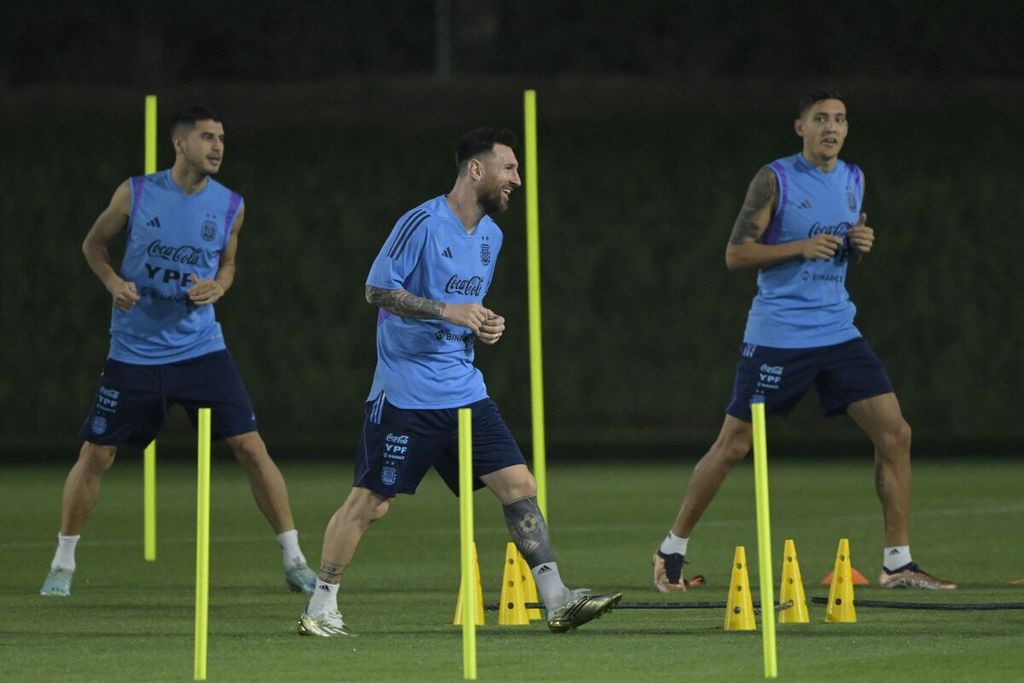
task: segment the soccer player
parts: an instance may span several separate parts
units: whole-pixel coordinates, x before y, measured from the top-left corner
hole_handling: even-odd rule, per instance
[[[363,433],[357,448],[353,488],[327,525],[317,587],[298,623],[299,634],[332,637],[350,633],[336,605],[340,579],[368,525],[384,516],[398,493],[412,494],[432,466],[454,493],[459,494],[457,409],[472,408],[474,487],[487,486],[501,502],[510,535],[529,565],[547,611],[549,629],[557,633],[570,630],[607,612],[621,599],[621,594],[593,595],[586,589],[569,590],[562,582],[545,521],[536,501],[536,482],[474,364],[474,344],[496,345],[505,330],[505,319],[484,306],[504,236],[489,214],[506,210],[511,193],[521,185],[512,132],[483,128],[467,133],[456,146],[457,175],[452,191],[413,208],[398,220],[371,267],[366,284],[366,300],[379,309],[377,329],[377,366],[366,405]]]
[[[776,160],[761,168],[751,182],[725,251],[727,268],[758,268],[758,292],[750,309],[732,395],[718,439],[694,468],[676,521],[653,557],[654,585],[662,592],[686,590],[683,568],[690,534],[729,472],[750,451],[752,435],[750,404],[753,395],[764,396],[766,414],[787,415],[813,383],[826,416],[848,414],[875,446],[876,490],[882,505],[886,540],[879,583],[886,588],[954,589],[957,584],[926,574],[912,559],[909,543],[911,480],[911,433],[884,368],[853,322],[855,310],[844,284],[851,257],[858,261],[872,249],[875,235],[862,210],[864,176],[858,167],[838,158],[849,129],[844,99],[836,92],[817,91],[802,98],[794,129],[802,141],[802,153]]]
[[[40,594],[47,596],[69,596],[76,566],[75,549],[87,519],[95,504],[102,479],[122,444],[144,447],[158,434],[169,405],[180,404],[195,423],[199,406],[211,408],[213,439],[224,439],[248,472],[255,501],[274,529],[283,552],[286,585],[294,591],[313,592],[316,575],[307,567],[293,522],[285,482],[258,431],[250,398],[228,350],[212,306],[231,288],[235,273],[235,259],[244,213],[243,198],[213,179],[223,161],[225,142],[221,118],[208,109],[193,107],[174,117],[170,130],[176,157],[172,168],[155,174],[130,178],[119,186],[85,238],[82,249],[89,266],[111,294],[113,302],[110,347],[95,402],[79,433],[84,443],[64,485],[58,547]],[[107,244],[123,233],[127,239],[120,273],[112,267]]]

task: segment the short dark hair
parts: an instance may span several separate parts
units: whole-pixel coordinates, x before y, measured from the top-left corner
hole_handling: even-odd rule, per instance
[[[211,120],[218,123],[222,123],[221,117],[211,109],[207,107],[197,105],[193,105],[176,113],[172,120],[170,128],[172,137],[180,127],[186,126],[193,129],[198,121]]]
[[[827,89],[819,89],[806,94],[799,100],[798,117],[802,118],[806,111],[818,102],[829,99],[833,99],[838,100],[846,104],[845,99],[838,91]]]
[[[492,151],[495,144],[499,144],[514,148],[518,141],[516,134],[508,129],[498,129],[487,127],[482,127],[471,131],[463,136],[456,145],[455,154],[457,171],[467,161],[484,153]]]

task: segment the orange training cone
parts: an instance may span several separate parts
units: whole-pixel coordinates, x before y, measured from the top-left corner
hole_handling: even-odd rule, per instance
[[[827,622],[836,623],[856,623],[857,619],[854,604],[854,592],[851,574],[851,563],[848,539],[842,538],[839,543],[833,575],[834,579],[830,588],[825,618]]]
[[[789,608],[781,611],[778,619],[779,623],[809,623],[809,618],[803,584],[793,539],[786,539],[784,548],[783,569],[782,573],[779,600],[780,604],[792,601],[793,605]]]
[[[472,560],[473,582],[475,587],[476,599],[476,625],[484,625],[485,623],[483,599],[476,545],[474,541],[472,545]],[[458,595],[453,624],[458,625],[462,625],[463,593],[460,581],[460,587]]]
[[[724,630],[756,630],[751,592],[744,546],[737,546],[735,550],[724,625]]]
[[[859,585],[870,585],[870,581],[861,573],[851,566],[851,574],[852,584],[856,586]],[[833,576],[833,572],[829,572],[822,580],[820,585],[831,585]]]

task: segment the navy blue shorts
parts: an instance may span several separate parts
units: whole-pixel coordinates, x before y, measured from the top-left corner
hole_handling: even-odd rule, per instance
[[[820,405],[825,415],[831,416],[844,414],[849,404],[893,391],[892,385],[882,364],[868,343],[862,337],[835,345],[800,349],[784,349],[744,344],[738,364],[732,396],[726,413],[747,422],[751,421],[750,401],[754,394],[764,395],[766,415],[788,415],[813,383],[817,391]]]
[[[256,431],[256,420],[251,400],[232,357],[226,349],[192,359],[161,365],[138,365],[108,359],[104,367],[94,406],[82,425],[79,435],[83,440],[100,445],[129,445],[144,447],[156,437],[172,404],[180,404],[195,426],[199,407],[211,408],[211,438],[220,439]]]
[[[392,406],[382,393],[379,398],[367,404],[362,435],[356,454],[354,486],[366,488],[385,498],[394,498],[398,493],[413,494],[430,468],[434,467],[452,492],[459,495],[458,450],[458,409],[404,409]],[[525,460],[493,400],[487,398],[467,406],[472,409],[473,464],[474,490],[483,487],[479,477],[513,465],[525,465]]]

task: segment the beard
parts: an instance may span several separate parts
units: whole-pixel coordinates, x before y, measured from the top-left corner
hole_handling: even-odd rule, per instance
[[[501,212],[507,209],[507,202],[504,202],[504,196],[501,188],[495,187],[485,194],[479,197],[478,202],[483,208],[486,214],[491,214]]]

